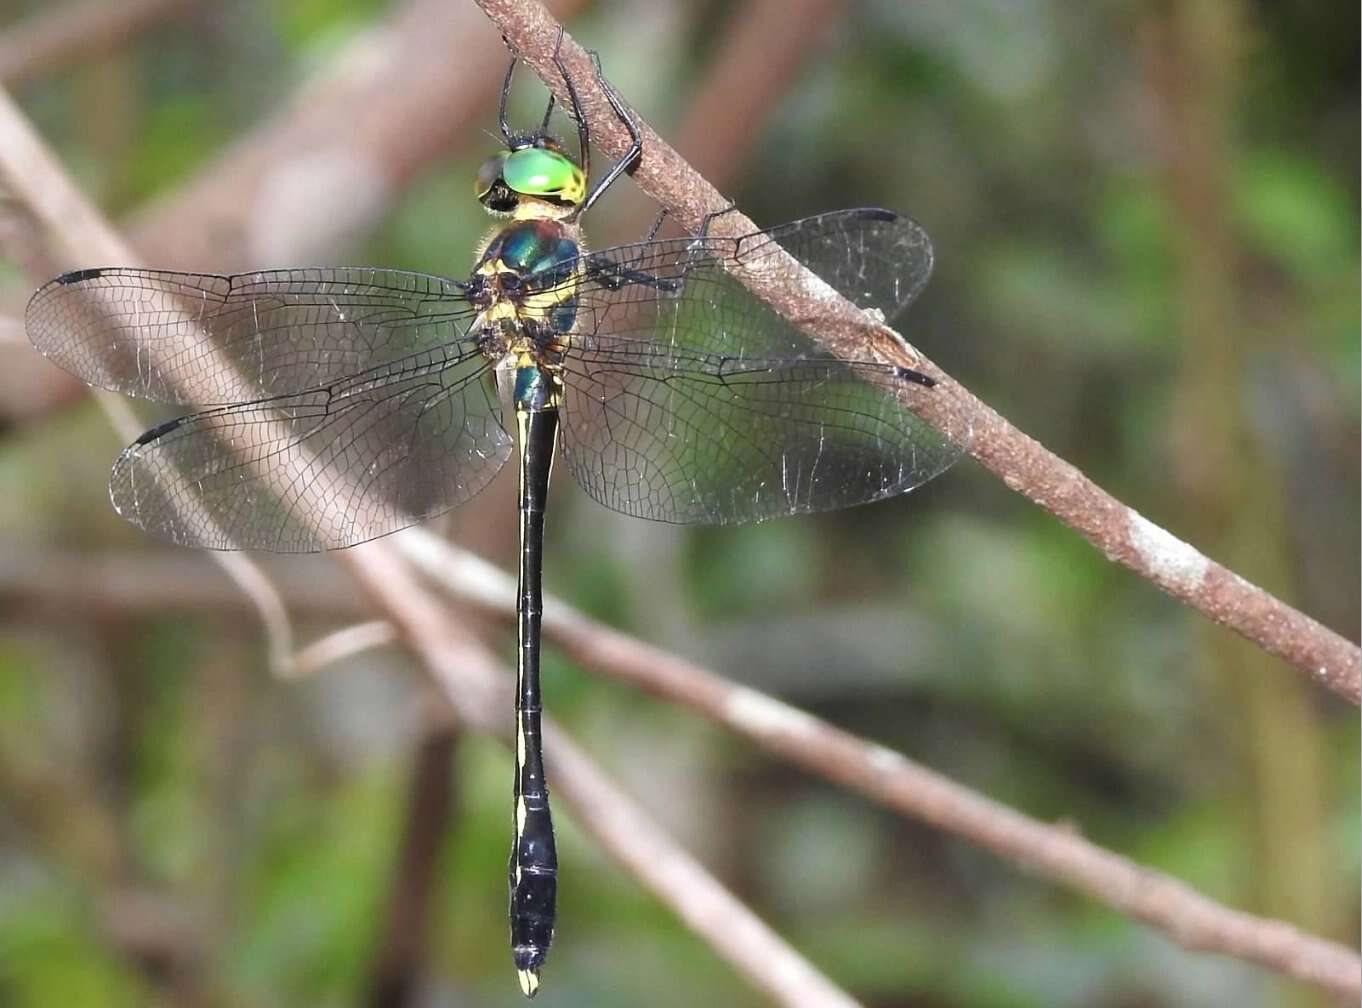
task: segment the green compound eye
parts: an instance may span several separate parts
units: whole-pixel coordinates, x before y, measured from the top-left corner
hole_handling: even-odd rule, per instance
[[[537,147],[529,147],[509,153],[506,158],[501,174],[510,190],[526,195],[549,199],[568,205],[577,205],[585,197],[585,179],[580,168],[564,155],[555,151]]]

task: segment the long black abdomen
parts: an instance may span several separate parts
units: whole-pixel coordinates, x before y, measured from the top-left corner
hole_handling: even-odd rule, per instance
[[[518,600],[519,646],[517,673],[514,843],[509,866],[511,939],[514,962],[525,994],[531,997],[537,989],[539,973],[554,935],[557,860],[542,750],[541,716],[542,706],[539,673],[544,512],[558,421],[556,408],[533,411],[518,410],[521,456],[519,503],[521,543],[521,559]]]

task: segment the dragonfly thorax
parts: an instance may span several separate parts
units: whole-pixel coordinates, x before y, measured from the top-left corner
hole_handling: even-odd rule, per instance
[[[578,282],[581,248],[576,227],[557,220],[521,220],[493,233],[480,257],[466,290],[470,302],[480,313],[474,324],[478,338],[489,342],[488,350],[500,345],[507,352],[538,352],[561,351],[576,324]]]

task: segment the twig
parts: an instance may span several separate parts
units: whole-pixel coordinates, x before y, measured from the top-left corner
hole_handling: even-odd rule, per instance
[[[82,3],[51,4],[39,13],[0,32],[0,84],[11,89],[53,69],[109,52],[151,24],[188,9],[197,0],[123,0],[112,4],[104,0],[86,0]]]
[[[971,436],[970,454],[1013,490],[1027,497],[1083,536],[1110,559],[1123,564],[1174,597],[1286,661],[1355,705],[1362,700],[1362,655],[1356,645],[1210,559],[1111,496],[1082,473],[1012,425],[873,319],[847,302],[828,298],[826,285],[796,265],[755,276],[738,270],[733,275],[779,312],[809,330],[832,351],[848,358],[871,355],[927,372],[941,384],[917,407],[924,418],[952,437]],[[641,120],[643,156],[632,178],[685,226],[697,229],[705,215],[725,208],[724,198]],[[489,17],[561,101],[568,99],[553,59],[559,25],[533,0],[476,0]],[[605,151],[620,157],[629,139],[608,108],[585,52],[569,38],[564,39],[561,53],[575,79],[595,139]],[[739,234],[757,227],[743,215],[730,212],[714,223],[714,233]]]
[[[381,619],[352,625],[329,634],[306,646],[295,653],[284,674],[286,678],[305,678],[342,659],[364,651],[394,643],[398,638],[391,624]]]
[[[0,90],[0,186],[23,204],[51,241],[58,242],[67,261],[135,262],[132,253],[74,187],[51,154],[6,93]],[[272,667],[278,672],[285,668],[292,649],[292,632],[281,597],[257,566],[242,554],[213,553],[213,558],[253,603],[265,630]],[[129,422],[130,413],[109,408],[109,398],[99,395],[111,423],[128,442],[141,432]]]
[[[884,806],[960,836],[1053,881],[1078,890],[1164,932],[1188,949],[1216,952],[1259,964],[1353,1000],[1362,992],[1362,962],[1353,951],[1274,919],[1253,916],[1221,905],[1171,877],[1143,867],[1064,828],[1042,823],[950,780],[881,745],[867,742],[768,696],[730,682],[697,665],[593,621],[556,599],[545,603],[544,635],[580,664],[690,708],[781,757],[856,790]],[[485,562],[418,529],[405,532],[394,540],[401,552],[448,595],[506,620],[514,616],[515,580]]]
[[[681,849],[607,779],[561,730],[545,719],[545,744],[555,792],[573,808],[583,829],[742,974],[779,1003],[802,1008],[848,1008],[856,1003],[834,986]],[[509,742],[510,682],[479,643],[462,634],[443,608],[424,589],[389,539],[345,551],[337,556],[376,603],[392,618],[463,723]]]
[[[0,603],[58,609],[64,618],[73,611],[97,614],[157,613],[210,610],[237,618],[253,604],[216,569],[209,553],[184,550],[116,550],[82,553],[54,549],[20,548],[8,543],[0,549]],[[293,559],[285,563],[270,563],[266,569],[292,611],[299,615],[353,621],[364,615],[364,602],[346,579],[317,577],[322,562]]]
[[[415,1003],[425,949],[432,894],[437,891],[435,875],[441,841],[446,833],[454,809],[453,764],[458,736],[442,705],[439,713],[428,714],[426,730],[416,749],[400,845],[380,935],[380,947],[370,971],[363,1003],[372,1008],[398,1008]]]

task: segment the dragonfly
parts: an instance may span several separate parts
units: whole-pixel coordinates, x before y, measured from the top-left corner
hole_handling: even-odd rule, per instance
[[[538,129],[513,131],[506,116],[516,57],[501,88],[500,129],[504,147],[481,166],[475,195],[501,221],[480,246],[467,279],[380,268],[287,268],[223,275],[115,267],[78,269],[51,280],[34,294],[25,313],[30,341],[51,360],[93,386],[194,410],[145,431],[115,461],[108,489],[116,512],[154,536],[189,547],[293,553],[347,548],[437,516],[479,494],[512,456],[518,459],[519,560],[512,849],[508,867],[511,955],[525,996],[534,996],[555,930],[558,868],[541,734],[540,642],[545,509],[555,453],[590,498],[627,516],[679,524],[734,524],[843,508],[901,494],[942,473],[961,456],[969,438],[940,434],[913,409],[938,386],[931,377],[907,367],[835,356],[747,291],[732,274],[793,257],[850,301],[892,320],[916,298],[932,272],[932,244],[919,224],[890,210],[858,209],[828,213],[740,236],[657,237],[589,252],[579,219],[635,162],[643,147],[631,113],[595,63],[598,83],[633,142],[626,153],[591,183],[590,128],[569,69],[556,53],[577,134],[577,155],[549,132],[553,97]]]

